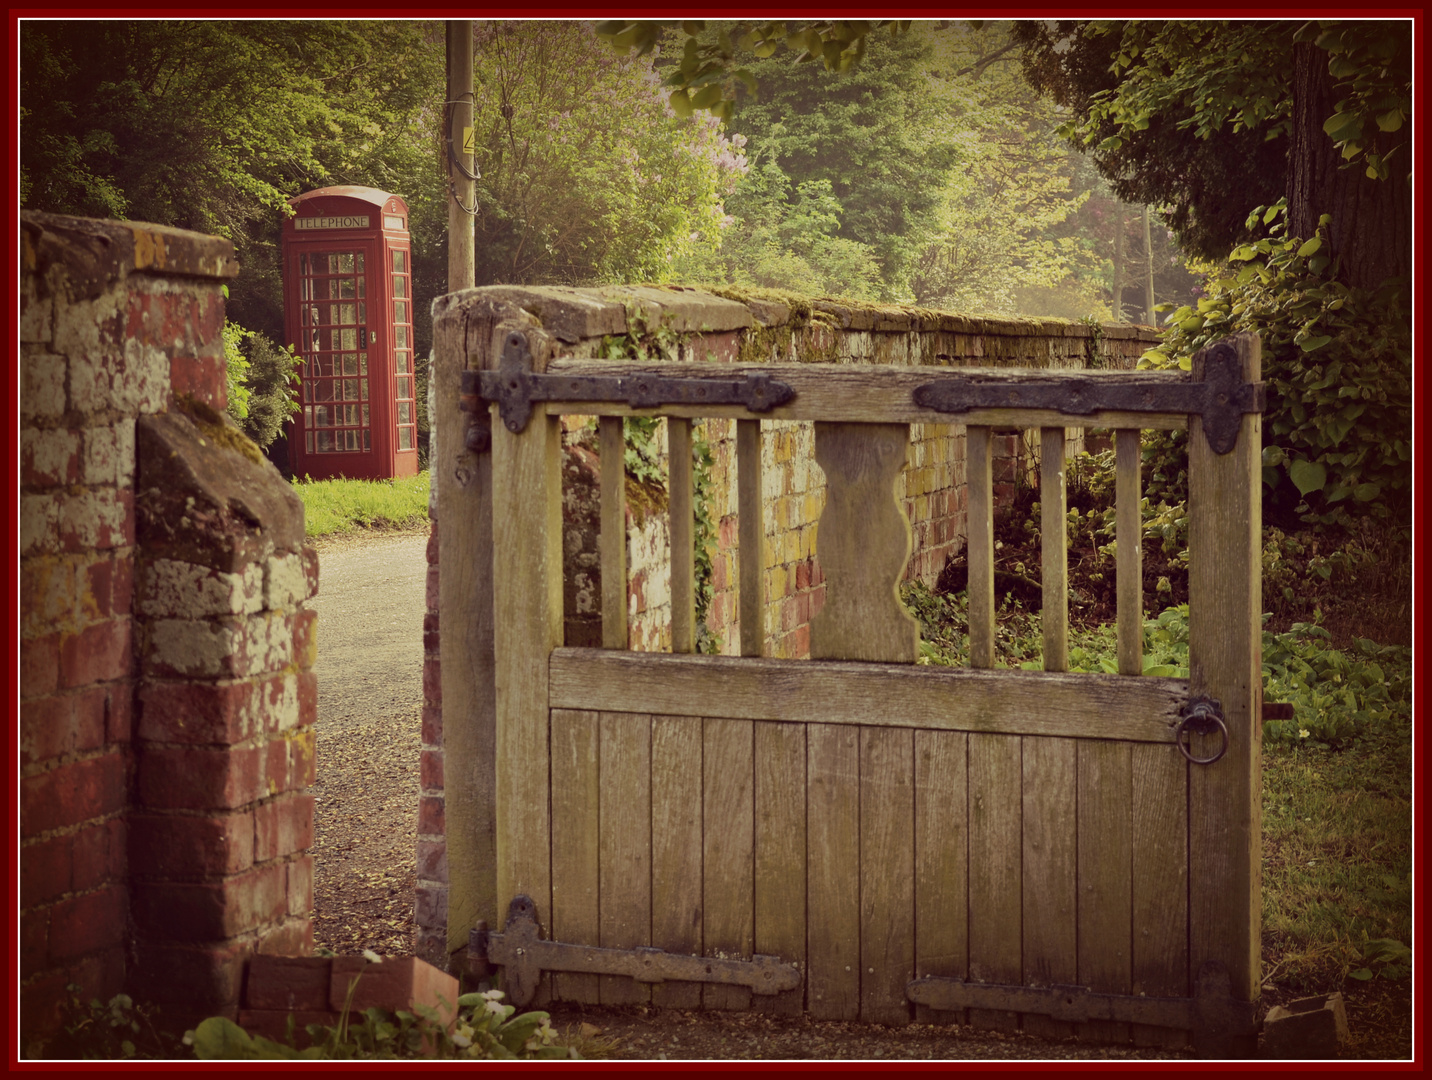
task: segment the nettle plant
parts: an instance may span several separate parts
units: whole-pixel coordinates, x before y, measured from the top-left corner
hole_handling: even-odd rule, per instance
[[[1351,518],[1369,516],[1402,526],[1409,520],[1411,469],[1411,336],[1404,281],[1394,280],[1373,292],[1351,288],[1337,279],[1337,261],[1326,253],[1324,231],[1331,218],[1324,214],[1316,235],[1306,240],[1287,236],[1285,199],[1257,209],[1248,218],[1248,229],[1267,228],[1268,237],[1234,249],[1221,275],[1209,277],[1204,297],[1171,313],[1163,343],[1143,355],[1141,368],[1189,368],[1194,352],[1233,333],[1247,330],[1260,334],[1268,403],[1264,416],[1263,479],[1275,501],[1285,499],[1310,524],[1348,524]]]

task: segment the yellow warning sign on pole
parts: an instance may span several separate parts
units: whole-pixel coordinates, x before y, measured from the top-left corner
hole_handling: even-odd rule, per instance
[[[475,148],[474,129],[471,127],[463,127],[463,153],[467,154],[471,154],[475,153]]]

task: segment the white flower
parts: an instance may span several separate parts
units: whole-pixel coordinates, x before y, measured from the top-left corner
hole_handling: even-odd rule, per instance
[[[1299,738],[1308,738],[1310,735],[1309,729],[1301,728],[1299,730]]]
[[[482,993],[482,997],[486,999],[490,1002],[495,1001],[499,1001],[506,995],[501,989],[494,989]]]
[[[370,949],[364,949],[362,954],[364,959],[370,963],[377,964],[381,963],[382,959],[377,953]]]
[[[500,1001],[493,999],[489,999],[484,1006],[485,1011],[500,1016],[505,1014],[507,1007],[503,1005]]]
[[[461,1048],[466,1048],[471,1046],[471,1039],[467,1036],[460,1033],[455,1033],[452,1037],[452,1042],[457,1046]]]

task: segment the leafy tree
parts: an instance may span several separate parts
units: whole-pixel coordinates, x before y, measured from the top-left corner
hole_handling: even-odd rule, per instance
[[[739,152],[720,132],[716,118],[682,119],[671,109],[648,60],[622,60],[600,41],[589,24],[566,22],[490,22],[475,34],[476,82],[474,115],[477,149],[477,283],[584,284],[622,280],[665,280],[677,258],[701,242],[712,243],[722,217],[720,201],[745,166]]]
[[[1322,214],[1330,214],[1328,254],[1338,259],[1342,279],[1359,288],[1375,288],[1387,279],[1411,273],[1409,153],[1411,62],[1410,22],[1323,22],[1141,21],[1017,23],[1028,77],[1074,113],[1066,133],[1090,152],[1121,198],[1162,206],[1186,249],[1210,259],[1222,258],[1234,244],[1257,238],[1246,228],[1247,211],[1286,196],[1292,235],[1311,237]]]

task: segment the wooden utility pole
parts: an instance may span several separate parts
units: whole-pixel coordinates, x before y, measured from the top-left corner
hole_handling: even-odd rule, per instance
[[[1150,212],[1149,206],[1145,205],[1143,209],[1143,227],[1146,262],[1145,314],[1144,322],[1149,325],[1155,325],[1154,274],[1154,262],[1151,243]]]
[[[453,292],[473,287],[475,283],[474,227],[472,213],[474,209],[476,173],[471,149],[473,86],[473,37],[471,20],[455,20],[446,22],[447,91],[449,126],[445,134],[450,149],[445,167],[450,183],[448,203],[448,291]]]
[[[1112,293],[1112,313],[1114,322],[1123,322],[1123,306],[1122,302],[1124,249],[1124,230],[1125,222],[1122,202],[1115,201],[1115,226]]]

